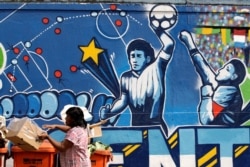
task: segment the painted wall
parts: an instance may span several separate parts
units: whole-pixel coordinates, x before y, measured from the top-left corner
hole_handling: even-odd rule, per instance
[[[210,166],[219,167],[248,166],[250,151],[250,134],[248,120],[250,116],[249,102],[250,98],[249,61],[250,40],[249,21],[249,6],[225,6],[214,5],[194,6],[159,4],[111,4],[105,3],[87,4],[43,4],[9,3],[0,5],[0,64],[1,68],[0,113],[6,118],[7,123],[14,118],[28,117],[36,122],[40,126],[49,123],[63,123],[61,119],[61,111],[65,105],[72,104],[86,107],[92,115],[91,124],[95,123],[102,119],[109,119],[107,123],[102,126],[103,137],[94,139],[110,145],[113,149],[114,160],[107,165],[111,167],[152,167],[163,166],[192,167],[196,166],[201,167]],[[58,131],[51,131],[51,135],[58,140],[62,140],[63,134]]]

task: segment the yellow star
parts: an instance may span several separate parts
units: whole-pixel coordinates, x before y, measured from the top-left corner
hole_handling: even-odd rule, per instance
[[[92,39],[88,46],[80,46],[81,51],[83,52],[82,61],[83,62],[90,58],[98,65],[98,55],[104,51],[104,49],[98,48],[95,46],[95,42],[94,39]]]

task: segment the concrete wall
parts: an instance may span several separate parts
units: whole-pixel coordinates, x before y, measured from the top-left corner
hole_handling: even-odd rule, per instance
[[[156,167],[160,166],[195,167],[214,166],[229,167],[248,166],[250,153],[249,144],[249,104],[250,96],[249,63],[250,37],[249,22],[250,18],[248,1],[230,1],[219,1],[225,5],[220,5],[215,1],[203,2],[217,5],[198,5],[199,1],[174,1],[169,4],[140,2],[136,3],[110,3],[106,2],[88,3],[16,3],[10,2],[0,4],[0,18],[1,68],[0,113],[7,119],[7,124],[14,118],[28,117],[36,122],[40,126],[49,123],[63,123],[61,119],[61,111],[65,105],[70,104],[86,107],[92,116],[88,121],[91,125],[103,119],[110,120],[102,126],[103,136],[93,139],[110,145],[113,149],[114,160],[107,164],[111,167]],[[63,134],[59,131],[53,131],[49,133],[57,140],[62,140]]]

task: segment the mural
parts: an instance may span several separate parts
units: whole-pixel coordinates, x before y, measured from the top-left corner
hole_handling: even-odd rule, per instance
[[[65,105],[70,104],[86,107],[92,116],[90,124],[98,122],[102,119],[109,119],[102,127],[103,137],[93,139],[110,145],[113,149],[114,159],[107,166],[112,167],[155,167],[159,166],[163,167],[220,167],[249,166],[250,145],[250,92],[249,63],[250,42],[249,15],[250,6],[193,6],[162,4],[110,4],[106,3],[80,4],[55,4],[9,3],[0,5],[0,114],[4,116],[8,122],[14,118],[29,117],[40,126],[46,123],[63,123],[61,119],[61,111]],[[58,140],[62,139],[63,134],[59,131],[50,131],[51,135]]]

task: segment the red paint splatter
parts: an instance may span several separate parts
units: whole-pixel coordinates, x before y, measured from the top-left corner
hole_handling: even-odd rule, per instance
[[[42,48],[36,48],[35,51],[37,54],[41,55],[43,52]]]
[[[54,76],[57,78],[61,78],[62,76],[62,72],[59,70],[55,70],[54,72]]]
[[[59,35],[57,34],[61,34],[61,29],[60,28],[57,28],[54,30],[55,34]]]
[[[119,27],[122,26],[122,21],[118,19],[118,20],[115,21],[115,25]]]
[[[76,72],[77,70],[77,66],[73,65],[70,66],[70,71],[72,72]]]
[[[15,82],[17,80],[15,76],[13,74],[9,72],[7,75],[7,76],[11,82]]]
[[[114,11],[117,9],[117,5],[113,4],[111,4],[110,7],[111,10]]]
[[[14,54],[19,54],[20,53],[20,49],[16,47],[14,47],[13,50]]]
[[[44,24],[48,24],[49,23],[49,19],[46,17],[45,16],[42,20],[43,25]]]
[[[24,62],[28,63],[27,62],[29,61],[30,57],[28,55],[24,55],[23,58]]]

